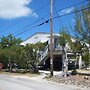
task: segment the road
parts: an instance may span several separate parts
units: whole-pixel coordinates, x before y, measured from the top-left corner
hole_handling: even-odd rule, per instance
[[[47,81],[42,79],[39,77],[28,78],[22,77],[18,77],[10,75],[2,74],[0,74],[0,90],[82,90],[74,87],[69,87],[65,85],[60,85],[53,83],[47,82]],[[85,90],[89,90],[87,89],[82,89]]]

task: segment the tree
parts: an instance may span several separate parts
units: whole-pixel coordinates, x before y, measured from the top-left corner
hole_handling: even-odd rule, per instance
[[[68,74],[68,64],[67,53],[66,55],[67,52],[66,47],[65,47],[68,42],[70,46],[71,45],[71,41],[72,43],[70,35],[65,27],[62,27],[61,30],[59,40],[59,42],[62,47],[62,68],[63,76],[67,76]]]
[[[79,42],[81,42],[81,41],[85,43],[83,44],[89,44],[88,51],[90,55],[90,9],[89,11],[90,8],[87,9],[80,12],[77,12],[75,14],[75,24],[74,28],[77,39],[78,37]],[[89,7],[90,7],[90,0],[89,1],[89,2],[87,6],[86,7]],[[90,59],[88,59],[88,63],[90,63]],[[85,7],[81,7],[81,8],[85,8]],[[77,11],[77,9],[75,10]],[[86,46],[86,48],[87,48],[87,47]],[[85,51],[84,52],[85,54]],[[87,53],[87,52],[86,51],[86,53]]]
[[[37,62],[38,62],[37,53],[35,45],[31,44],[32,45],[27,44],[25,47],[25,57],[27,61],[27,69],[29,67],[33,72],[34,73],[38,73]]]
[[[7,67],[7,64],[9,64],[13,61],[15,60],[17,52],[16,54],[16,51],[18,46],[21,46],[18,44],[20,44],[22,40],[19,38],[17,39],[12,35],[11,34],[5,37],[3,35],[0,39],[0,51],[1,55],[0,53],[0,59],[2,63],[3,63],[5,68]]]
[[[11,34],[9,34],[9,35],[5,37],[6,36],[2,36],[0,39],[0,48],[5,48],[13,46],[17,46],[23,41],[19,38],[17,39]]]
[[[4,49],[4,50],[0,48],[0,62],[3,63],[3,68],[6,68],[7,67],[8,59],[6,58],[9,58],[5,55],[7,55],[7,50]]]

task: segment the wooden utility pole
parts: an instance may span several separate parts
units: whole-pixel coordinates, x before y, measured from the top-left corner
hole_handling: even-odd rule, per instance
[[[50,0],[50,67],[51,71],[50,75],[52,78],[53,74],[53,44],[52,46],[53,42],[52,36],[53,32],[52,23],[52,19],[53,7],[53,0]]]

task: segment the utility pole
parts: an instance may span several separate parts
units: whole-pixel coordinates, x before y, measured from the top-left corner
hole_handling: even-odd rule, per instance
[[[52,23],[52,19],[53,7],[53,0],[50,0],[50,67],[51,71],[50,75],[52,78],[53,74],[53,44],[52,46],[53,42],[52,36],[53,32]]]

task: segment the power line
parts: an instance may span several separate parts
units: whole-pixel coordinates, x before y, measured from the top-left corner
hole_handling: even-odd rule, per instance
[[[17,36],[22,34],[25,33],[25,32],[30,30],[36,27],[38,27],[36,26],[38,25],[34,26],[29,29],[23,31],[13,36]]]
[[[49,2],[45,4],[38,9],[34,11],[31,15],[32,15],[37,12],[41,10],[49,5]],[[14,23],[12,26],[14,26],[26,19],[27,18],[24,18]],[[11,29],[11,26],[10,27]]]
[[[55,16],[57,17],[52,17],[52,19],[54,19],[62,17],[75,13],[79,12],[90,9],[90,7],[86,7],[88,8],[84,8],[76,11],[73,11],[69,13],[63,15]],[[31,28],[23,31],[18,34],[14,35],[16,36],[20,35],[32,29],[40,26],[44,24],[49,22],[50,20],[51,19],[47,19],[47,20],[35,26],[34,26]]]
[[[78,5],[87,1],[89,0],[85,0],[85,1],[75,4],[72,5],[61,9],[59,11],[70,7]],[[38,9],[34,12],[37,12],[44,8],[45,7],[49,4],[49,2],[47,3],[39,8],[40,9]],[[13,24],[10,28],[12,28],[12,26],[17,25],[17,24],[27,18],[23,18],[25,19],[22,19]],[[57,16],[59,16],[57,11],[56,10]],[[54,6],[55,10],[57,9],[55,8]],[[33,14],[32,12],[31,16]],[[20,30],[21,30],[21,29],[20,28]],[[15,34],[15,33],[14,32],[14,34]]]
[[[45,18],[41,18],[32,23],[25,26],[14,33],[12,34],[15,34],[20,31],[26,28],[31,26],[36,23],[44,19]]]
[[[17,36],[22,34],[32,29],[40,26],[44,24],[49,22],[49,20],[48,20],[44,22],[34,26],[29,29],[23,31],[13,36]]]
[[[54,0],[54,6],[53,4],[55,12],[57,15],[58,17],[58,14],[56,6],[56,1]]]
[[[62,8],[61,10],[71,7],[75,5],[75,6],[81,4],[82,3],[84,3],[89,0],[85,0],[85,1],[75,4],[72,5],[65,8]],[[46,5],[50,4],[49,3],[48,1],[48,3],[42,6],[34,12],[37,12],[43,8],[47,6]],[[19,30],[19,31],[24,29],[24,28],[28,27],[32,25],[36,22],[39,20],[35,21],[35,22],[24,27]],[[57,10],[55,6],[54,8],[56,12],[57,16],[59,16]],[[55,0],[54,2],[54,7],[55,5]],[[18,32],[13,33],[16,34]],[[18,23],[17,21],[16,24]]]
[[[58,12],[56,11],[58,11],[56,7],[56,0],[54,0],[54,4],[53,7],[57,17],[58,16],[59,16]],[[60,27],[59,24],[59,20],[61,24],[62,23],[60,19],[58,19],[58,24],[57,22],[59,28]]]
[[[84,8],[79,10],[73,11],[69,13],[62,15],[51,18],[53,19],[58,18],[69,15],[75,13],[82,11],[89,9],[90,9],[90,7],[86,7],[88,8]]]
[[[27,29],[13,36],[17,36],[22,34],[32,29],[40,26],[44,24],[49,22],[49,20],[47,20],[43,22],[30,28],[31,29]]]
[[[75,6],[79,5],[88,1],[89,0],[84,0],[84,1],[71,5],[58,10],[59,11],[69,8]]]
[[[84,0],[86,1],[83,1],[79,3],[71,5],[72,6],[65,7],[57,11],[59,11],[67,8],[71,8],[70,7],[79,5],[88,1],[89,0]],[[34,13],[39,11],[46,7],[48,4],[49,6],[49,2],[47,3],[39,8],[40,9],[35,10],[31,15],[35,14]],[[25,18],[21,20],[19,21],[21,21],[25,19]],[[18,23],[17,21],[16,24]],[[55,7],[55,9],[56,9],[56,8]]]
[[[27,29],[19,33],[14,35],[15,36],[17,36],[23,33],[32,29],[36,27],[38,27],[44,24],[49,22],[49,20],[47,20],[43,22],[30,28],[31,29]],[[35,24],[34,22],[33,24]]]

